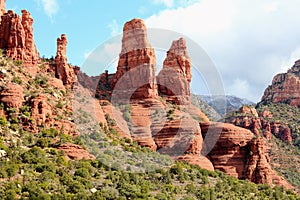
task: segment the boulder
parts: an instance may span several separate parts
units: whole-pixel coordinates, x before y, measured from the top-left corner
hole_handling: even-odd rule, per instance
[[[19,85],[14,83],[8,83],[0,93],[0,101],[4,103],[4,105],[8,107],[9,108],[14,108],[19,109],[22,105],[24,101],[23,89],[22,86]]]
[[[88,151],[84,149],[80,146],[75,144],[67,143],[68,144],[63,144],[56,148],[59,150],[65,151],[64,152],[66,157],[70,160],[79,160],[86,159],[88,160],[93,159],[91,160],[95,159],[95,156],[91,155]]]

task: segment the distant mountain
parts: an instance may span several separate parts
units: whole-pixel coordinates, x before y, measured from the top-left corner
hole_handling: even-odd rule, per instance
[[[192,94],[191,97],[192,104],[199,108],[213,121],[217,121],[223,117],[213,108],[209,105],[203,100],[201,98],[199,95]]]
[[[235,97],[237,96],[227,95],[224,96],[220,95],[199,95],[200,98],[217,112],[221,117],[225,116],[228,112],[230,112],[239,108],[243,105],[251,105],[255,103],[253,102],[243,98]]]

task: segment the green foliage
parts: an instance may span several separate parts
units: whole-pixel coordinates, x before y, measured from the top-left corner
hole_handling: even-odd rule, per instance
[[[57,105],[56,103],[56,108],[62,109],[64,106],[63,102],[62,101],[58,101]]]
[[[21,85],[22,85],[23,82],[21,78],[17,76],[14,76],[11,81],[14,83]]]
[[[38,75],[35,79],[35,84],[36,82],[37,86],[42,86],[43,87],[48,86],[48,81],[47,77],[40,75]]]
[[[111,118],[109,114],[105,114],[105,116],[108,126],[111,127],[116,125],[116,121],[115,120]]]
[[[14,60],[13,63],[16,67],[17,65],[17,67],[22,65],[23,63],[23,61],[21,60]]]
[[[5,116],[0,116],[0,125],[4,127],[7,127],[8,123],[8,122]]]

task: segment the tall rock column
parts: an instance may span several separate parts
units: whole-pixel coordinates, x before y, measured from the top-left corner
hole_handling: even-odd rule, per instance
[[[1,17],[5,12],[6,14],[6,0],[0,0],[0,23],[1,21]]]
[[[133,19],[125,24],[123,30],[122,46],[122,50],[120,54],[119,59],[117,70],[115,77],[114,83],[117,88],[114,88],[119,91],[124,91],[124,95],[127,95],[133,93],[131,97],[133,99],[149,98],[153,98],[158,96],[156,80],[155,74],[156,62],[155,52],[149,43],[147,37],[146,27],[144,23],[141,19]]]
[[[60,38],[57,38],[57,51],[55,59],[55,64],[56,70],[55,68],[56,77],[62,80],[65,86],[66,86],[71,89],[73,85],[77,80],[77,76],[76,75],[73,67],[68,64],[66,53],[66,47],[68,43],[68,42],[67,38],[65,34],[62,34]]]
[[[174,40],[172,44],[170,49],[167,53],[167,56],[163,64],[163,68],[160,72],[157,78],[158,86],[159,93],[167,99],[165,100],[178,104],[182,105],[190,103],[190,84],[192,76],[191,73],[191,67],[192,65],[187,50],[186,42],[182,37],[178,40]]]
[[[33,29],[32,25],[33,23],[33,19],[28,11],[22,9],[22,18],[18,15],[13,12],[14,11],[9,10],[8,12],[3,15],[1,19],[0,32],[0,48],[5,50],[6,55],[14,60],[22,60],[24,64],[29,65],[36,64],[40,60],[39,55],[34,42],[33,33]]]
[[[34,21],[29,12],[25,10],[22,10],[22,19],[21,23],[23,27],[25,35],[25,47],[26,51],[24,51],[25,60],[26,62],[28,61],[34,64],[38,62],[40,58],[39,59],[39,54],[37,50],[36,46],[34,42],[33,31],[33,23]]]

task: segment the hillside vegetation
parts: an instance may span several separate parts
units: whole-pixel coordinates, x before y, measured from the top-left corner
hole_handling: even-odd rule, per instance
[[[187,200],[198,199],[300,199],[294,192],[277,187],[272,188],[266,185],[257,185],[248,181],[240,180],[226,175],[220,172],[211,172],[186,163],[172,162],[171,158],[151,151],[125,139],[120,139],[117,132],[109,126],[113,124],[111,120],[107,127],[102,124],[86,133],[82,131],[80,136],[72,136],[65,134],[63,129],[58,131],[52,127],[48,128],[42,125],[38,126],[37,133],[31,132],[19,125],[25,118],[31,121],[30,115],[29,100],[38,94],[49,96],[49,102],[57,112],[55,120],[74,120],[75,116],[65,108],[70,104],[70,91],[64,92],[56,90],[47,82],[53,75],[43,71],[35,77],[30,76],[22,66],[21,62],[17,63],[5,58],[1,57],[1,69],[7,70],[1,84],[13,82],[25,87],[24,95],[29,102],[18,111],[7,107],[2,104],[0,109],[5,111],[8,115],[1,115],[0,128],[0,198],[9,200],[16,199],[82,199],[183,199]],[[89,150],[96,156],[96,160],[68,160],[62,151],[57,150],[57,146],[67,143],[79,144]],[[123,156],[121,152],[126,152],[133,158],[127,166],[119,162]],[[89,114],[82,111],[80,116],[76,116],[77,119],[89,121]],[[163,167],[148,165],[149,160],[155,163],[160,163]],[[134,170],[142,167],[145,172],[135,173]]]

